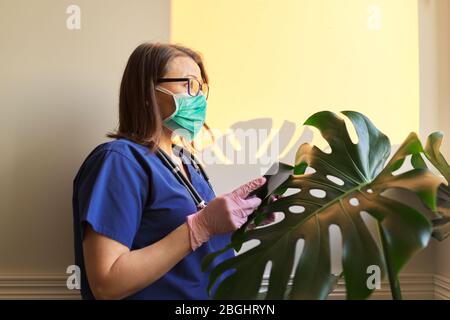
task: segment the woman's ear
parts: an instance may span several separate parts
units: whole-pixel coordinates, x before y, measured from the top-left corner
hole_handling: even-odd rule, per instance
[[[158,90],[155,90],[155,94],[156,102],[159,108],[161,115],[162,119],[164,119],[168,117],[174,113],[176,109],[175,102],[173,96],[162,92]]]

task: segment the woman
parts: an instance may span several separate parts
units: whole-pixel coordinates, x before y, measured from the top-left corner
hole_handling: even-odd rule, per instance
[[[259,198],[248,195],[266,182],[264,177],[253,180],[229,193],[216,197],[204,174],[185,152],[175,152],[172,137],[178,135],[184,143],[191,142],[204,124],[208,87],[208,79],[200,55],[187,48],[175,45],[146,43],[137,47],[131,55],[125,69],[120,89],[119,114],[119,126],[117,132],[107,135],[115,140],[97,146],[89,155],[82,165],[74,181],[73,207],[76,264],[81,268],[81,291],[83,299],[208,299],[207,289],[208,273],[202,272],[200,265],[204,256],[224,247],[229,241],[231,233],[245,223],[247,218],[261,202]],[[234,251],[230,250],[215,260],[215,265],[226,259],[234,256]],[[188,181],[206,206],[193,196],[183,181]],[[171,161],[178,165],[179,176],[174,175],[167,163]]]

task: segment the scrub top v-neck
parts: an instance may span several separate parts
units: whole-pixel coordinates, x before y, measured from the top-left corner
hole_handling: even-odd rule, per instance
[[[131,250],[140,249],[160,240],[186,221],[187,216],[198,211],[189,191],[179,182],[171,171],[161,161],[155,153],[151,153],[146,147],[126,139],[119,139],[98,145],[84,161],[74,180],[73,191],[73,209],[75,262],[81,269],[81,294],[84,299],[95,299],[90,289],[84,265],[82,242],[86,223],[90,224],[95,231],[123,244]],[[211,266],[206,273],[201,271],[201,261],[208,254],[221,249],[230,242],[231,233],[214,236],[197,249],[189,254],[158,280],[125,299],[209,299],[206,289]],[[215,194],[201,173],[189,162],[185,166],[189,174],[191,183],[206,203],[215,198]],[[215,259],[212,267],[236,254],[231,249]],[[213,294],[218,285],[230,272],[223,274],[213,288]]]

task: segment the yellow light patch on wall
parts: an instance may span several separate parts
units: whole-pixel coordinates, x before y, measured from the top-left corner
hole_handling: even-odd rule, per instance
[[[204,55],[211,88],[207,121],[211,127],[226,130],[235,122],[261,118],[273,118],[275,126],[280,126],[285,120],[294,121],[300,126],[306,118],[314,112],[326,109],[331,111],[354,110],[364,113],[385,133],[390,137],[392,143],[400,143],[412,131],[419,131],[419,83],[417,2],[412,0],[285,0],[281,1],[269,0],[172,0],[171,25],[171,42],[190,46]]]

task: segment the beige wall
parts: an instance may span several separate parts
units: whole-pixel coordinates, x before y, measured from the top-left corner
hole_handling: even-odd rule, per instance
[[[0,135],[1,147],[0,168],[1,172],[0,195],[0,275],[11,274],[64,274],[67,266],[73,264],[72,211],[71,207],[72,181],[83,159],[94,146],[103,141],[106,132],[115,128],[117,119],[118,90],[124,66],[132,50],[142,41],[169,41],[169,0],[135,0],[131,1],[111,0],[78,0],[74,1],[56,0],[0,0]],[[81,7],[81,30],[71,30],[66,29],[66,9],[71,3]]]

